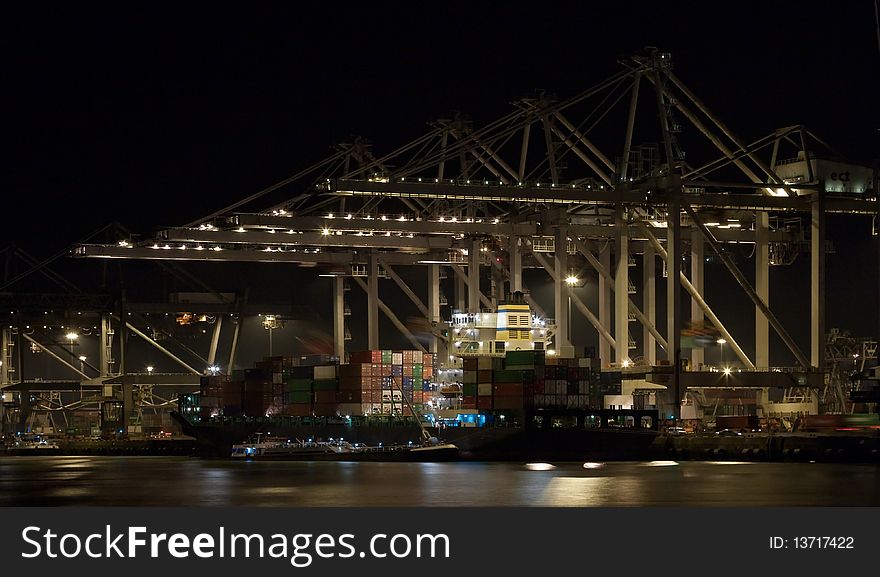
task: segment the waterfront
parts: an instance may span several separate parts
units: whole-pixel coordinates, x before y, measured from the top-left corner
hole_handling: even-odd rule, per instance
[[[880,466],[856,464],[802,463],[680,462],[670,461],[595,463],[586,468],[583,463],[555,463],[551,469],[540,464],[508,463],[369,463],[241,462],[171,457],[0,457],[0,506],[255,506],[276,507],[317,506],[675,506],[880,506]]]

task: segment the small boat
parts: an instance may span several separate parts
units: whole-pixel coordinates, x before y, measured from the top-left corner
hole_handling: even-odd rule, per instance
[[[60,450],[58,444],[38,434],[24,434],[12,436],[11,443],[7,442],[4,453],[8,455],[32,455],[39,454],[43,455],[52,454],[57,454]]]
[[[251,441],[233,445],[231,457],[237,459],[265,460],[269,459],[284,460],[347,461],[441,461],[454,460],[458,455],[458,448],[454,445],[436,442],[423,445],[386,445],[370,446],[358,443],[351,443],[341,439],[331,439],[327,441],[301,440],[292,440],[263,436],[258,432]]]

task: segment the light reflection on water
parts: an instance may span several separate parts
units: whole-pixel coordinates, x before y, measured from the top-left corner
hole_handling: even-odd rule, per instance
[[[588,507],[597,506],[810,506],[880,505],[880,468],[872,465],[785,463],[709,462],[662,462],[550,463],[529,467],[527,463],[458,463],[250,462],[190,459],[175,457],[0,457],[0,505],[124,506],[519,506]]]

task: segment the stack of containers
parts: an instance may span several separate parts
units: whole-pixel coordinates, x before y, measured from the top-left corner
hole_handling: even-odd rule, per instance
[[[493,357],[477,357],[477,408],[481,410],[489,409],[493,408],[492,396],[493,396]]]
[[[313,379],[314,407],[313,414],[317,416],[331,416],[337,414],[338,371],[338,365],[313,365]]]
[[[285,382],[284,397],[283,401],[284,407],[283,414],[291,416],[308,416],[312,415],[313,407],[312,386],[313,378],[313,368],[310,366],[296,366],[285,369]]]
[[[546,387],[545,378],[545,368],[547,361],[544,350],[521,350],[517,351],[508,351],[505,356],[504,363],[506,371],[520,371],[519,380],[521,384],[523,399],[521,403],[510,398],[516,390],[512,387],[502,387],[502,390],[506,389],[510,392],[504,396],[508,397],[499,402],[496,396],[495,407],[501,409],[521,409],[536,406],[541,406],[537,402],[545,392]],[[516,375],[508,373],[506,379],[510,385],[515,380]]]
[[[356,411],[346,412],[346,414],[373,414],[373,387],[372,362],[361,362],[357,360],[357,356],[353,355],[354,359],[348,364],[339,366],[339,375],[340,403],[349,406],[359,405]],[[381,407],[381,388],[377,386],[376,401]]]
[[[223,407],[224,389],[228,387],[231,379],[228,375],[219,375],[217,376],[204,376],[200,377],[199,405],[200,409],[200,417],[207,418],[218,413]]]
[[[482,357],[465,357],[463,360],[462,385],[462,398],[461,409],[478,409],[479,375],[479,359]]]
[[[421,410],[425,399],[424,390],[430,390],[430,380],[425,377],[426,373],[433,376],[433,355],[413,350],[404,350],[398,351],[377,349],[357,352],[350,354],[350,363],[339,367],[340,403],[346,404],[345,410],[346,414],[355,414],[355,404],[360,403],[360,414],[373,415],[413,415],[408,404],[412,403],[417,410]]]
[[[526,407],[526,397],[532,396],[535,371],[531,369],[502,369],[494,372],[493,397],[493,408],[497,410],[512,410],[521,411]]]
[[[601,405],[604,395],[621,395],[622,372],[618,371],[603,371],[596,374],[592,380],[590,389],[591,397],[595,397]]]
[[[339,385],[338,376],[338,365],[330,364],[328,365],[317,365],[295,366],[286,368],[284,372],[285,384],[284,382],[283,414],[293,416],[332,416],[337,414],[338,394]]]
[[[248,416],[263,416],[271,413],[274,407],[280,405],[281,398],[276,406],[275,389],[273,383],[273,373],[270,368],[260,367],[245,370],[245,376],[241,396],[242,400],[241,405],[242,413]],[[280,398],[281,389],[279,386],[278,390]]]

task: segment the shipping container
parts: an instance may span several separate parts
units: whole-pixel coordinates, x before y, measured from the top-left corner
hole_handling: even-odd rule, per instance
[[[337,414],[337,405],[334,401],[330,403],[315,403],[313,406],[313,414],[316,416],[333,416]]]
[[[315,380],[313,384],[313,389],[317,391],[319,390],[324,391],[335,391],[338,387],[338,383],[336,379],[321,379],[319,380]]]
[[[505,367],[512,365],[543,365],[545,360],[545,354],[543,350],[521,350],[519,351],[507,351],[505,355]]]
[[[493,393],[495,397],[504,396],[506,397],[511,396],[523,397],[523,388],[522,384],[516,383],[498,383],[493,385]]]
[[[284,406],[282,410],[282,414],[290,416],[312,416],[312,404],[292,404]]]
[[[286,394],[287,404],[294,404],[311,403],[313,398],[311,391],[291,391]]]
[[[524,407],[524,400],[522,396],[495,396],[493,399],[493,409],[522,410]]]
[[[272,376],[272,371],[268,368],[250,368],[244,370],[245,375],[245,381],[254,381],[271,380]]]
[[[313,381],[310,379],[290,378],[286,385],[286,391],[308,391],[312,390]]]
[[[365,414],[363,410],[363,405],[360,403],[340,403],[337,407],[338,414],[345,416],[359,416]]]
[[[323,403],[337,403],[337,395],[336,391],[328,391],[324,390],[320,391],[316,390],[314,393],[314,401],[316,404]]]
[[[338,367],[335,365],[325,365],[321,366],[314,366],[314,377],[316,380],[325,379],[336,379],[338,372]]]
[[[603,371],[599,373],[599,382],[602,384],[620,384],[622,381],[622,373],[619,371]]]

